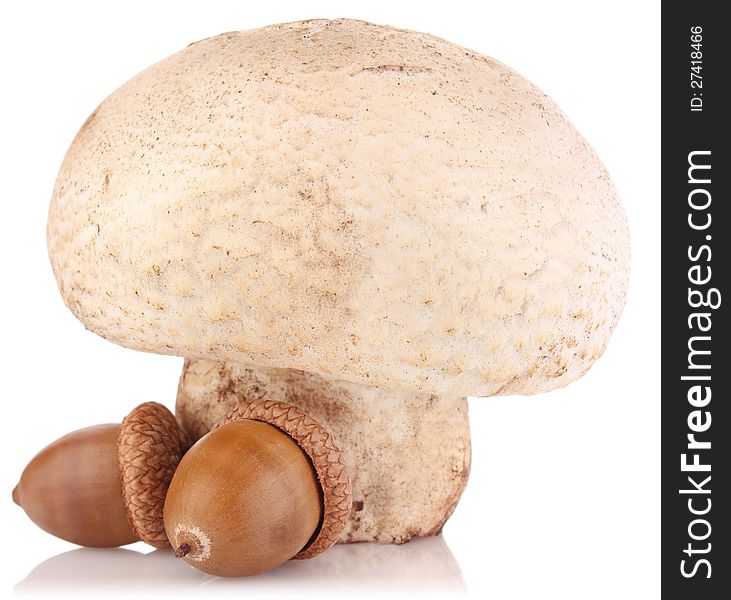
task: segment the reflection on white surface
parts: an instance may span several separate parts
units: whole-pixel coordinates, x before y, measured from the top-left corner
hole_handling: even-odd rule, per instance
[[[111,590],[129,592],[157,589],[161,591],[204,586],[207,592],[215,589],[247,591],[258,588],[275,591],[337,588],[401,590],[421,594],[449,590],[450,596],[465,593],[466,589],[460,568],[442,535],[401,545],[359,544],[338,545],[316,558],[303,561],[291,561],[270,572],[247,578],[219,578],[206,575],[175,559],[170,551],[160,550],[144,553],[128,549],[98,549],[80,548],[57,555],[41,563],[23,580],[15,586],[15,596],[34,596],[38,594],[72,592],[76,596],[83,592],[94,595]]]

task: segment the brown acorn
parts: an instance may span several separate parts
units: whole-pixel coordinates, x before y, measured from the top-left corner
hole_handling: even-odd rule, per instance
[[[104,424],[75,431],[60,438],[46,447],[32,459],[21,475],[20,481],[13,491],[13,499],[39,527],[60,538],[83,546],[108,547],[123,545],[140,540],[159,548],[169,546],[162,518],[162,511],[167,488],[177,465],[189,444],[188,437],[170,411],[161,404],[148,402],[137,407],[119,424]]]
[[[182,459],[170,485],[164,508],[164,520],[167,534],[178,558],[209,574],[227,576],[253,575],[271,569],[292,558],[310,558],[324,551],[337,541],[349,515],[352,503],[349,478],[340,450],[326,430],[296,407],[279,402],[259,401],[244,405],[229,413],[216,428],[198,441]]]

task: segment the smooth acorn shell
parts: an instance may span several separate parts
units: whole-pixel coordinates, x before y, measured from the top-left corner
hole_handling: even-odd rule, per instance
[[[112,547],[133,543],[136,539],[129,522],[123,500],[117,453],[118,424],[104,424],[75,431],[60,438],[46,447],[33,458],[23,472],[19,483],[13,491],[13,499],[20,505],[35,524],[53,535],[79,545],[95,547]]]
[[[170,485],[164,507],[165,529],[176,554],[193,566],[212,575],[231,576],[253,575],[273,568],[291,558],[306,546],[317,530],[322,516],[322,504],[319,485],[309,458],[292,438],[274,426],[258,421],[242,420],[223,425],[206,435],[193,446],[182,459]]]

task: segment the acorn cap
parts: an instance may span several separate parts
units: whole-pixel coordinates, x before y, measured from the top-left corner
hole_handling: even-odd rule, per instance
[[[133,409],[124,419],[120,427],[118,437],[118,456],[124,501],[130,525],[139,539],[157,548],[165,548],[170,546],[164,527],[163,508],[166,494],[171,480],[180,460],[190,445],[189,437],[181,427],[172,413],[163,405],[153,402],[146,402]]]
[[[274,426],[286,433],[296,442],[309,458],[316,474],[321,489],[323,507],[321,524],[309,542],[294,558],[299,559],[311,558],[323,552],[337,542],[347,522],[352,506],[351,484],[342,454],[332,437],[319,423],[294,406],[281,402],[261,400],[240,405],[225,416],[217,427],[236,421],[246,419],[264,422]]]

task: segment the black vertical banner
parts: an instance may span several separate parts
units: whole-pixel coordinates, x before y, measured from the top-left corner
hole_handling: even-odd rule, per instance
[[[729,216],[731,167],[729,149],[731,133],[727,116],[731,103],[727,94],[731,39],[724,3],[714,2],[665,3],[662,8],[662,184],[661,192],[662,260],[662,593],[666,598],[731,599],[731,534],[729,527],[731,508],[731,351],[731,329],[729,325],[731,250],[731,220]]]

